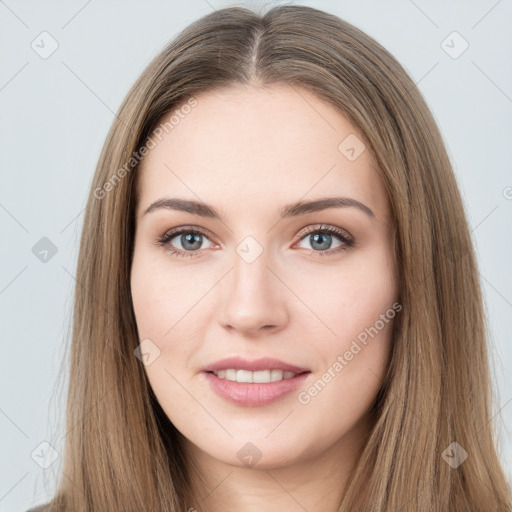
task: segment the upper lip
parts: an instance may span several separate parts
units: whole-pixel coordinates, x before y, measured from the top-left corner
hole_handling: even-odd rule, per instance
[[[251,371],[258,371],[271,369],[278,369],[295,373],[301,373],[309,371],[308,369],[286,363],[280,360],[266,357],[253,360],[247,360],[240,357],[230,357],[215,362],[209,365],[205,366],[202,370],[206,372],[230,369],[239,369]]]

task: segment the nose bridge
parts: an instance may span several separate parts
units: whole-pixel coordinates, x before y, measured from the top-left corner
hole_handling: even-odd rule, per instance
[[[270,272],[268,267],[271,263],[269,260],[269,251],[265,249],[251,237],[247,237],[247,239],[239,244],[236,248],[233,260],[233,284],[234,288],[233,292],[245,295],[265,294],[269,292],[269,276]]]
[[[225,287],[224,308],[222,320],[224,324],[243,331],[256,331],[262,327],[277,327],[283,325],[287,316],[282,287],[269,268],[273,266],[271,255],[272,251],[268,250],[252,236],[248,236],[236,247],[233,256],[233,269],[229,277],[229,286]]]

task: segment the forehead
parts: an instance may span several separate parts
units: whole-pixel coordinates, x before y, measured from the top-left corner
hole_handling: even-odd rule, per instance
[[[369,148],[365,148],[361,134],[338,109],[306,89],[281,84],[270,87],[241,87],[203,93],[194,97],[197,103],[189,109],[177,109],[161,119],[160,126],[168,120],[167,130],[158,138],[152,137],[156,144],[143,159],[141,169],[139,211],[155,200],[165,195],[175,195],[222,205],[237,203],[241,206],[257,207],[277,201],[284,203],[338,193],[351,196],[372,206],[376,214],[388,215],[389,206],[383,183],[377,173]]]

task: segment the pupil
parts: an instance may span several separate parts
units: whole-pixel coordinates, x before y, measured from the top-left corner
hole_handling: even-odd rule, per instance
[[[331,239],[331,235],[327,234],[317,234],[319,233],[312,235],[313,240],[312,247],[315,248],[315,244],[317,243],[319,238],[322,239],[322,237],[326,237],[327,237],[327,243],[325,242],[325,238],[324,238],[324,242],[323,246],[319,247],[316,248],[325,250],[329,248]],[[322,245],[321,240],[320,243]]]
[[[188,248],[192,250],[195,250],[201,247],[201,240],[202,234],[197,234],[191,233],[186,235],[182,235],[182,244],[184,248]],[[190,243],[194,244],[194,238],[195,240],[195,246],[191,247],[187,247],[187,244]]]

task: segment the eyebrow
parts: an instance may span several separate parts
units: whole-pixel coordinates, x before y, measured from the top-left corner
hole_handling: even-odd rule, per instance
[[[320,211],[330,208],[354,207],[360,210],[370,217],[375,217],[374,212],[367,206],[359,201],[352,198],[344,197],[329,197],[305,202],[301,201],[284,206],[279,212],[280,219],[308,214],[309,213]],[[203,202],[178,198],[172,198],[164,197],[154,202],[145,209],[143,216],[159,209],[168,209],[187,212],[192,214],[219,220],[223,220],[222,214],[214,207]]]

